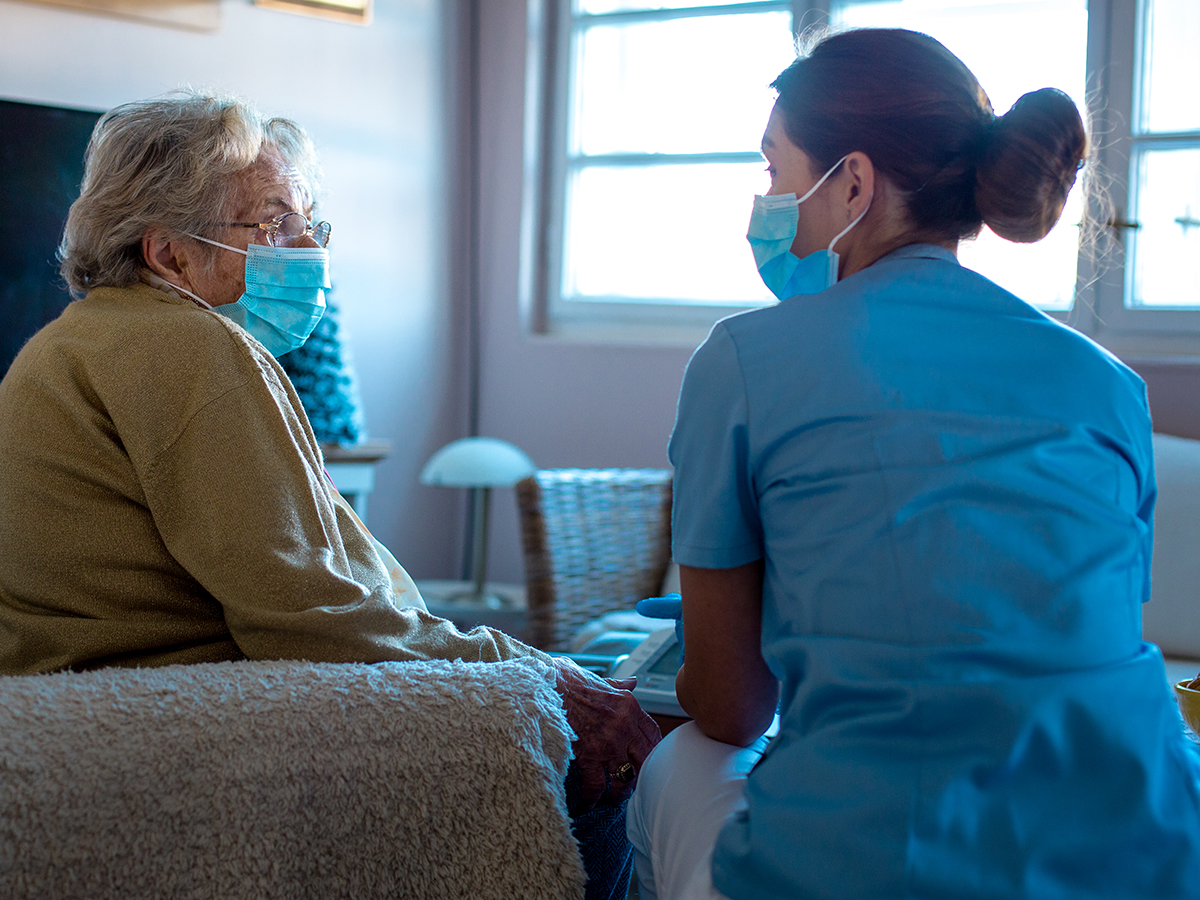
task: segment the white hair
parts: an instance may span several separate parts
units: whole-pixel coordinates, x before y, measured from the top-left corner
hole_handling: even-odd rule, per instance
[[[251,105],[235,97],[195,91],[178,91],[164,97],[124,104],[100,117],[87,148],[81,194],[71,207],[59,250],[60,272],[76,298],[97,286],[126,286],[137,282],[143,267],[142,238],[149,228],[160,228],[176,239],[204,231],[216,221],[234,214],[239,174],[252,167],[266,149],[297,170],[315,199],[321,173],[312,141],[300,126],[285,118],[266,119]]]

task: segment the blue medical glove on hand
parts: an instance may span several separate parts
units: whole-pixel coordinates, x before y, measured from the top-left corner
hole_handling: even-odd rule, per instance
[[[672,592],[662,597],[654,597],[641,600],[635,606],[635,611],[644,616],[652,618],[675,619],[675,630],[680,652],[680,661],[682,665],[684,654],[684,639],[682,617],[682,601],[680,593]]]

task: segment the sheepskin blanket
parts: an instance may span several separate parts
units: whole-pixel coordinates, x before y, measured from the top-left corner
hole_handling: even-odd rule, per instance
[[[572,739],[548,666],[533,659],[494,664],[415,662],[372,665],[244,662],[0,678],[0,897],[35,900],[119,898],[123,900],[409,898],[581,898],[584,874],[565,808],[563,784]]]

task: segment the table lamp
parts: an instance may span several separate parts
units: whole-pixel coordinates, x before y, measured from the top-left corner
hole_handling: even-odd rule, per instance
[[[511,443],[490,437],[469,437],[454,441],[442,447],[429,459],[420,476],[420,482],[428,485],[471,488],[472,494],[473,558],[472,562],[473,590],[468,594],[460,594],[448,599],[469,601],[496,608],[512,601],[485,594],[488,541],[490,491],[491,487],[508,487],[537,470],[528,455]]]

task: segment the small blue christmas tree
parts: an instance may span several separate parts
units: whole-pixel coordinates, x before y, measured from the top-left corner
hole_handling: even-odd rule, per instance
[[[344,343],[341,331],[339,309],[327,296],[327,309],[305,345],[280,357],[279,361],[295,387],[317,438],[322,443],[356,444],[366,438],[361,399],[349,347]]]

